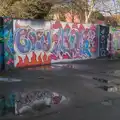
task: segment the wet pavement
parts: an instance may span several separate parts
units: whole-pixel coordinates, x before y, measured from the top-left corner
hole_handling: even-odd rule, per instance
[[[119,112],[120,106],[120,64],[119,60],[87,60],[83,61],[78,61],[67,64],[66,63],[62,64],[56,64],[44,66],[33,67],[29,68],[19,69],[7,72],[8,73],[1,74],[0,81],[0,93],[3,94],[8,95],[12,92],[21,92],[42,89],[40,90],[46,89],[60,94],[66,98],[67,98],[67,101],[57,105],[54,105],[48,109],[41,112],[41,111],[36,114],[37,115],[31,116],[32,115],[26,116],[16,116],[10,115],[6,117],[1,117],[1,119],[22,119],[29,120],[27,119],[40,120],[38,119],[45,120],[63,120],[61,119],[68,120],[120,120],[120,116]]]

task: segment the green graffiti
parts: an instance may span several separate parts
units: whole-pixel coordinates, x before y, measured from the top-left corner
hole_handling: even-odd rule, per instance
[[[5,57],[7,57],[9,55],[8,52],[5,52]]]
[[[74,36],[71,36],[70,41],[72,43],[74,43]]]
[[[118,40],[114,40],[114,49],[117,50],[118,48]]]
[[[15,111],[15,94],[11,94],[7,99],[4,95],[0,98],[0,114],[3,116],[10,112],[12,112],[14,115]]]

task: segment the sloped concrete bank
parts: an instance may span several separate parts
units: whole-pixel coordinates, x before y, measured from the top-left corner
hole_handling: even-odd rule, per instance
[[[69,99],[63,95],[60,94],[56,92],[53,92],[49,90],[42,90],[39,89],[35,90],[27,90],[23,92],[19,92],[13,93],[8,96],[1,95],[0,98],[0,115],[1,117],[12,116],[17,116],[15,115],[19,116],[30,115],[35,115],[40,113],[49,109],[51,109],[55,106],[68,103]]]

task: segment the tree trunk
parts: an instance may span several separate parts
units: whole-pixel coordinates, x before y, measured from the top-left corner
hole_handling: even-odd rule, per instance
[[[86,10],[85,13],[85,24],[88,24],[89,23],[89,19],[90,19],[92,12],[92,8],[89,12],[88,14]]]
[[[85,16],[85,24],[88,24],[89,20],[88,16]]]
[[[87,11],[85,11],[85,24],[88,24],[89,19],[88,16]]]
[[[88,24],[90,18],[93,11],[94,5],[94,0],[91,1],[90,9],[86,9],[85,12],[85,23]],[[86,0],[86,2],[87,2],[87,1]],[[86,11],[87,10],[89,11]]]

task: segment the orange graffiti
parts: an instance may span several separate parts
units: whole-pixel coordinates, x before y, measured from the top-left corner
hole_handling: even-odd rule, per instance
[[[16,66],[17,67],[21,67],[32,66],[39,65],[50,64],[51,63],[51,59],[50,55],[48,56],[44,51],[44,55],[42,57],[42,54],[39,55],[38,60],[36,59],[37,57],[35,53],[33,51],[32,55],[31,60],[30,62],[29,59],[27,55],[26,56],[23,62],[22,58],[19,56],[18,57],[19,61]]]

